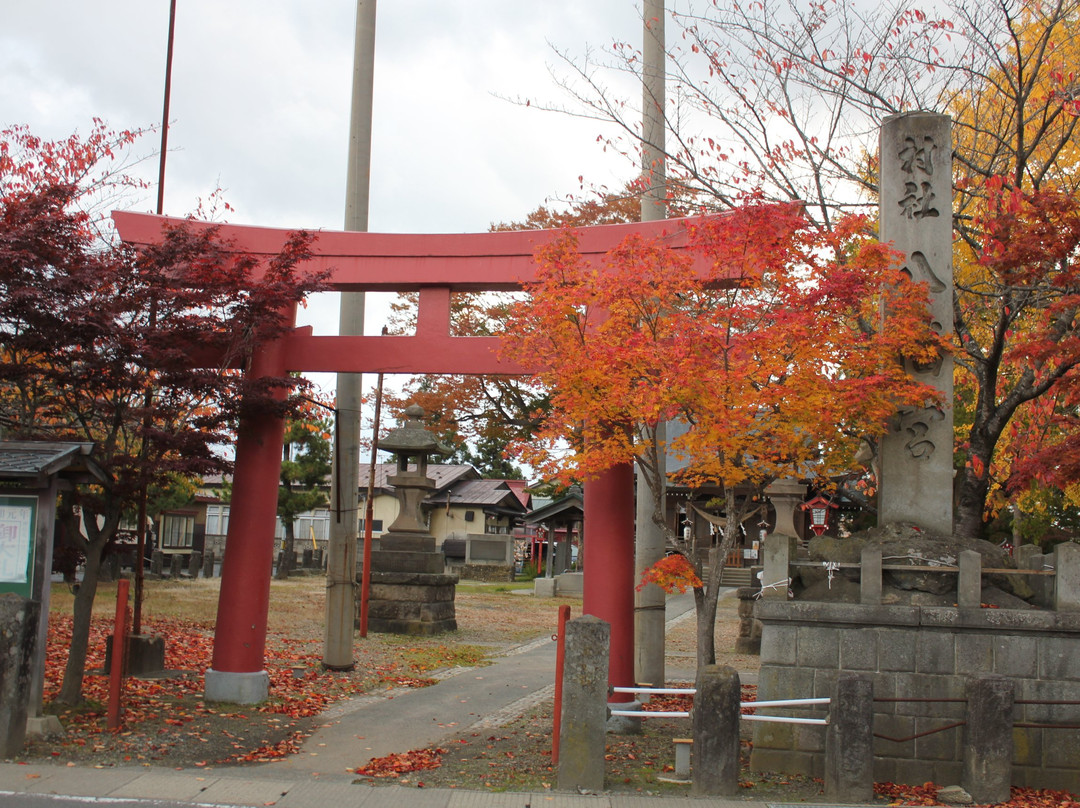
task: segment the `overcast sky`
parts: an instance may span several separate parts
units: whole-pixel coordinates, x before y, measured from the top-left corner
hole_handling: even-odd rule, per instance
[[[634,0],[383,0],[378,5],[370,230],[388,232],[465,232],[486,230],[491,222],[519,219],[550,197],[578,191],[578,176],[594,184],[620,185],[634,173],[631,164],[601,150],[599,124],[511,104],[498,96],[561,99],[547,68],[558,61],[551,45],[578,55],[618,40],[641,41],[640,8]],[[356,0],[178,0],[165,205],[166,214],[184,215],[218,186],[234,209],[228,221],[272,226],[335,229],[342,228]],[[161,120],[169,0],[0,0],[0,125],[27,124],[36,135],[53,138],[88,129],[94,116],[115,128],[149,127]],[[336,300],[320,300],[302,316],[321,333],[337,332]],[[146,137],[139,150],[150,155],[157,149],[157,134]],[[381,326],[379,311],[369,311],[368,332]],[[153,195],[136,205],[151,211]],[[146,163],[156,177],[156,159]]]

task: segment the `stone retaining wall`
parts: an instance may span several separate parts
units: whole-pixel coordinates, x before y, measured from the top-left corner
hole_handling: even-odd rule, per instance
[[[1080,725],[1080,704],[1035,705],[1021,701],[1080,702],[1080,613],[795,602],[762,599],[756,603],[755,616],[762,624],[759,700],[832,696],[839,671],[865,672],[873,677],[875,699],[900,699],[904,701],[874,701],[874,733],[901,739],[965,720],[964,686],[970,673],[991,673],[1009,677],[1015,684],[1014,723]],[[914,784],[932,781],[944,785],[960,782],[963,756],[963,726],[898,743],[878,737],[874,741],[874,780]],[[1014,727],[1013,785],[1080,791],[1080,729]],[[779,771],[824,776],[825,730],[819,726],[755,722],[751,768],[760,771]],[[818,707],[802,709],[773,709],[774,714],[823,716],[825,711]],[[918,699],[952,699],[956,702],[922,701]]]
[[[468,580],[488,582],[513,582],[515,577],[513,565],[483,564],[465,564],[461,565],[451,565],[451,571],[462,580]]]

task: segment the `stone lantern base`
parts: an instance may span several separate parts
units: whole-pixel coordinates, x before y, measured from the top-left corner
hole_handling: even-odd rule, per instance
[[[379,550],[373,550],[371,556],[372,566],[370,594],[368,604],[368,630],[372,632],[428,636],[456,630],[455,594],[458,575],[444,574],[445,564],[443,554],[435,549],[435,542],[432,536],[388,533],[381,537]]]
[[[428,636],[457,630],[454,598],[458,579],[456,575],[409,572],[378,572],[372,571],[368,608],[368,630],[372,632]]]

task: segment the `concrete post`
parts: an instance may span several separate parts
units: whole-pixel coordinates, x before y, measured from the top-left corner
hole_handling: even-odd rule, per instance
[[[20,753],[25,740],[32,693],[33,666],[40,611],[40,603],[9,593],[0,595],[0,758],[10,758]]]
[[[204,578],[210,579],[214,577],[215,561],[215,554],[213,550],[209,550],[204,553],[203,561],[202,574]]]
[[[865,605],[880,605],[882,601],[883,582],[882,577],[882,553],[880,547],[864,547],[861,554],[860,585],[860,602]]]
[[[1055,546],[1054,551],[1055,575],[1055,609],[1059,611],[1080,611],[1080,544],[1070,541],[1066,541]]]
[[[154,550],[151,555],[151,574],[156,576],[161,577],[163,573],[164,563],[164,553],[160,550]]]
[[[764,568],[762,580],[762,597],[772,599],[780,599],[787,600],[790,581],[790,536],[773,533],[765,537],[764,544]]]
[[[193,551],[188,560],[188,574],[191,579],[197,579],[202,568],[203,564],[203,554],[198,551]]]
[[[829,723],[826,733],[825,768],[825,796],[827,800],[838,802],[868,803],[873,801],[873,682],[869,675],[841,671],[838,676],[829,711]]]
[[[666,159],[666,27],[665,0],[645,0],[643,7],[642,132],[642,178],[644,191],[640,201],[640,221],[664,220],[667,214]],[[665,594],[660,587],[650,584],[636,594],[634,622],[634,677],[637,682],[661,685],[665,682]],[[637,482],[635,584],[643,571],[664,557],[665,541],[664,531],[653,522],[654,496],[640,473]],[[666,424],[656,424],[656,439],[659,450],[659,486],[665,487]]]
[[[953,332],[951,122],[948,116],[923,111],[887,117],[880,131],[880,238],[906,254],[905,270],[914,280],[928,284],[932,327],[946,336]],[[880,457],[879,523],[910,522],[942,535],[952,534],[953,450],[953,359],[947,352],[935,361],[921,364],[905,358],[905,367],[911,376],[938,389],[942,395],[941,406],[904,409],[896,414],[892,428],[882,439]]]
[[[1013,719],[1015,688],[1012,680],[997,675],[976,675],[969,678],[966,686],[967,718],[964,730],[963,764],[961,784],[977,804],[1001,803],[1010,800],[1011,771],[1013,752]]]
[[[358,507],[360,448],[360,408],[362,400],[362,374],[338,373],[336,380],[337,411],[334,453],[338,459],[332,470],[331,503],[332,512],[328,544],[326,614],[323,650],[323,666],[332,670],[349,670],[354,667],[353,646],[359,515]],[[376,16],[376,0],[357,0],[355,23],[349,146],[347,160],[345,230],[368,231]],[[363,292],[344,292],[339,307],[339,335],[363,335],[365,296]]]
[[[170,578],[175,581],[181,579],[184,563],[184,557],[178,554],[173,554],[170,558]]]
[[[610,627],[606,621],[587,615],[570,621],[566,624],[559,759],[557,775],[557,788],[564,791],[586,790],[601,791],[604,785],[606,724]]]
[[[981,554],[973,550],[964,550],[959,553],[959,566],[957,600],[958,608],[978,609],[981,605],[981,586],[982,558]]]
[[[692,778],[692,793],[697,796],[735,796],[739,790],[740,707],[741,687],[738,673],[729,666],[708,665],[700,670],[697,679],[692,713],[693,737]]]

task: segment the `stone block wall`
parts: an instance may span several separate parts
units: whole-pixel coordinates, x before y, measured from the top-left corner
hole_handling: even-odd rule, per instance
[[[462,580],[468,580],[488,582],[514,582],[514,567],[510,565],[486,564],[464,564],[452,566],[452,571]]]
[[[874,780],[918,784],[931,780],[942,785],[959,783],[963,757],[963,726],[930,732],[965,720],[965,685],[970,673],[993,673],[1010,678],[1015,683],[1013,785],[1080,791],[1080,729],[1017,726],[1023,724],[1080,725],[1080,613],[771,601],[757,602],[754,615],[762,624],[759,700],[832,696],[839,671],[870,673],[874,687],[874,734],[894,738],[912,738],[901,742],[874,737]],[[779,771],[824,776],[825,730],[819,726],[755,722],[751,768],[760,771]],[[780,715],[825,716],[825,707],[762,709]],[[1029,704],[1023,702],[1075,702],[1079,704]]]

